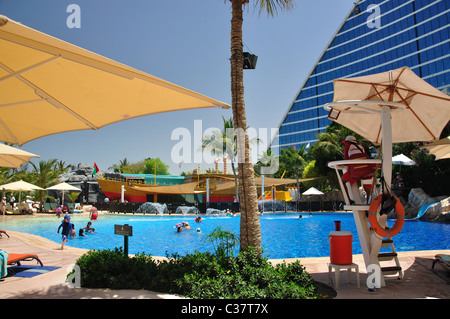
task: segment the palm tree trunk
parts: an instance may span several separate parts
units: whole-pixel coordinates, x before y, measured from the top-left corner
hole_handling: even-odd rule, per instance
[[[261,252],[261,231],[258,213],[257,192],[254,177],[254,172],[253,165],[250,158],[249,143],[246,131],[247,126],[245,110],[243,76],[243,46],[242,35],[243,13],[243,0],[232,0],[231,41],[231,85],[232,101],[233,121],[237,136],[239,185],[240,213],[241,213],[240,228],[240,251],[246,251],[250,246]]]

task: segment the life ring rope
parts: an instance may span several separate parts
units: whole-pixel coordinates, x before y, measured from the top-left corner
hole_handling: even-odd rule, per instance
[[[398,234],[402,228],[404,224],[405,218],[405,213],[404,208],[399,199],[394,195],[393,195],[396,200],[395,209],[397,213],[397,219],[394,225],[391,229],[382,227],[379,223],[377,218],[379,205],[382,203],[383,193],[372,200],[369,209],[369,222],[373,230],[379,235],[383,237],[387,237],[389,238],[394,236]]]

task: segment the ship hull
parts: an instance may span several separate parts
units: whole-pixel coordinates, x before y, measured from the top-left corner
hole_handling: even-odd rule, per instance
[[[131,202],[147,202],[147,193],[131,188],[132,186],[141,185],[142,187],[142,184],[128,182],[98,179],[97,181],[99,185],[106,197],[110,199],[110,200],[121,199],[122,185],[125,189],[124,196],[124,200]]]

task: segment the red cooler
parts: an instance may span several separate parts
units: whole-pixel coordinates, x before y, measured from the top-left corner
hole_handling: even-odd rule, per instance
[[[352,243],[353,237],[351,231],[331,231],[328,239],[330,242],[330,263],[338,265],[345,265],[352,264]]]

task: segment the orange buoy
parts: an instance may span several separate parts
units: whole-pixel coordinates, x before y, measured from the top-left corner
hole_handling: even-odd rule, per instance
[[[402,228],[404,224],[405,218],[405,213],[404,208],[399,199],[394,195],[396,202],[395,207],[397,214],[397,219],[394,225],[391,229],[382,227],[379,223],[377,217],[378,208],[382,202],[382,194],[373,199],[369,208],[369,222],[371,226],[377,234],[383,237],[387,237],[389,238],[394,236],[399,233]]]

